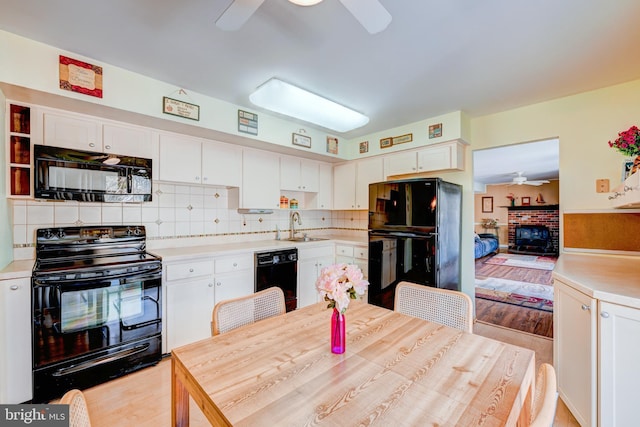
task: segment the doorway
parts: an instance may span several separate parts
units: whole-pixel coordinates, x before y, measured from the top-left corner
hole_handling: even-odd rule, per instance
[[[508,145],[473,151],[474,186],[475,197],[474,206],[474,229],[478,234],[487,233],[497,234],[500,245],[498,251],[487,254],[478,254],[475,263],[476,291],[476,316],[479,321],[552,338],[552,283],[551,270],[537,268],[541,265],[555,262],[555,254],[507,254],[514,251],[515,227],[523,217],[528,225],[546,216],[538,215],[537,210],[545,211],[559,207],[559,139],[552,138],[546,140]],[[518,264],[519,259],[533,262],[537,260],[539,265],[532,264],[530,269],[526,263]],[[557,225],[553,227],[556,238],[559,233]],[[544,295],[536,294],[539,289]]]

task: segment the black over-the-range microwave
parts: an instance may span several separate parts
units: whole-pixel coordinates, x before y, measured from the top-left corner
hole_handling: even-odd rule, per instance
[[[152,160],[148,159],[104,153],[91,152],[65,148],[40,145],[34,145],[34,194],[37,199],[75,200],[90,202],[143,202],[152,200]]]

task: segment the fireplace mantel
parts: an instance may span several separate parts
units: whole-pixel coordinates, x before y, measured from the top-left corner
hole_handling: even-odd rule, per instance
[[[522,210],[557,210],[559,209],[559,205],[555,204],[556,205],[545,205],[517,206],[502,206],[500,207],[506,208],[511,211],[511,210],[515,211]]]

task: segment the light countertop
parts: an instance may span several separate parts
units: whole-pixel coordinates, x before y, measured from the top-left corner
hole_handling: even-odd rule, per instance
[[[238,253],[269,251],[277,249],[294,248],[302,248],[341,243],[353,245],[363,245],[368,243],[367,236],[361,237],[334,235],[322,235],[321,237],[328,240],[323,240],[303,242],[295,242],[284,240],[265,240],[242,242],[235,242],[195,246],[172,248],[159,248],[148,251],[160,257],[165,261],[174,261],[197,256],[209,256],[230,255]]]
[[[318,236],[328,240],[301,242],[293,242],[285,240],[263,240],[190,246],[166,248],[149,249],[148,252],[159,256],[165,261],[172,261],[191,258],[198,256],[208,256],[231,255],[235,253],[268,251],[276,249],[310,247],[341,243],[352,245],[366,245],[368,241],[366,234],[355,236],[335,234]],[[13,261],[0,271],[0,280],[7,280],[20,278],[31,277],[34,259]]]
[[[562,253],[558,260],[552,274],[554,278],[560,280],[575,289],[593,298],[608,302],[625,305],[631,307],[640,309],[640,256],[615,256],[591,254],[572,254]]]
[[[30,278],[32,272],[34,260],[23,260],[13,261],[0,271],[0,280],[7,280],[21,278]]]

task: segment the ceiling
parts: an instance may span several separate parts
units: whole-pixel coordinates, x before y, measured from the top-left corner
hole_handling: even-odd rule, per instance
[[[510,184],[520,171],[529,181],[540,180],[559,180],[559,139],[553,139],[535,142],[516,144],[494,148],[473,151],[474,191],[479,192],[484,192],[483,186],[494,184]]]
[[[377,34],[369,34],[338,0],[326,0],[312,7],[299,7],[285,0],[266,0],[239,31],[225,32],[216,27],[215,22],[232,1],[228,0],[113,0],[89,3],[84,0],[45,1],[37,0],[2,0],[1,29],[68,51],[164,81],[186,90],[208,95],[259,112],[247,98],[254,89],[274,76],[338,102],[371,117],[368,125],[338,136],[349,139],[459,110],[475,117],[620,83],[640,78],[640,55],[635,54],[640,43],[639,0],[617,0],[613,2],[586,2],[582,0],[503,1],[379,0],[393,17],[387,29]],[[484,161],[473,161],[477,181],[504,180],[506,174],[522,170],[529,179],[547,179],[534,166],[539,150],[525,154],[508,151],[495,152]],[[484,179],[485,169],[498,173]],[[503,155],[510,155],[509,160],[493,161]]]

